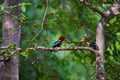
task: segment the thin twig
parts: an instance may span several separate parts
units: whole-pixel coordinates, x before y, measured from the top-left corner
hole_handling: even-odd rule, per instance
[[[29,41],[32,42],[35,38],[36,40],[37,36],[39,36],[40,33],[43,29],[44,24],[46,17],[46,16],[48,9],[48,0],[46,0],[46,7],[45,11],[41,25],[41,30]],[[30,44],[29,43],[29,45],[30,45]]]
[[[46,0],[46,6],[45,13],[44,14],[42,22],[43,21],[41,24],[41,31],[43,29],[45,18],[46,20],[46,16],[48,9],[48,0]]]
[[[85,0],[81,1],[86,5],[92,10],[96,12],[101,15],[101,16],[105,18],[106,17],[108,16],[102,11],[95,7],[90,5],[89,2],[88,2]]]
[[[40,22],[38,21],[43,22],[41,19],[37,19],[39,20],[35,20],[31,21],[27,20],[21,23],[24,24],[31,23]],[[46,22],[45,19],[44,22]]]

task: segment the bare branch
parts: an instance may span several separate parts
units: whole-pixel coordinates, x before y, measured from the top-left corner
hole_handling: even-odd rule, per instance
[[[29,49],[38,50],[51,51],[51,50],[55,51],[59,51],[70,50],[83,50],[92,51],[92,52],[96,53],[96,50],[93,49],[89,47],[83,47],[77,46],[73,46],[66,48],[59,48],[61,47],[55,48],[49,48],[42,46],[38,46],[34,47],[28,48],[29,51]]]
[[[41,24],[42,27],[41,30],[43,29],[44,23],[46,16],[48,9],[48,0],[46,0],[46,7],[45,12],[43,18],[42,22],[43,21]]]
[[[90,5],[88,1],[84,0],[82,0],[83,3],[89,7],[92,11],[96,12],[102,16],[102,17],[106,17],[108,16],[104,13],[102,13],[104,12],[95,7]]]
[[[36,47],[31,47],[26,49],[25,51],[27,52],[39,50],[46,51],[61,51],[74,50],[83,50],[90,51],[95,55],[96,61],[96,66],[97,72],[96,77],[100,78],[99,77],[99,75],[103,74],[102,75],[103,78],[104,75],[101,71],[100,73],[101,69],[100,67],[102,66],[100,65],[102,62],[100,56],[97,50],[95,50],[89,47],[77,46],[73,46],[65,48],[50,48],[42,46],[34,46]],[[14,53],[21,52],[21,48],[12,48],[14,49],[10,51],[12,51],[10,56],[7,57],[7,61],[10,57],[11,57],[17,54]],[[7,48],[7,46],[3,47],[0,47],[0,51],[4,50],[4,52]],[[5,59],[1,59],[3,60],[0,60],[0,62],[5,61],[6,61]],[[32,62],[34,63],[33,64],[38,61],[36,60]],[[39,59],[39,57],[36,58]],[[11,47],[10,49],[12,49]]]
[[[65,48],[58,48],[60,47],[56,48],[50,48],[42,46],[34,46],[36,47],[31,47],[26,49],[25,51],[27,52],[39,50],[46,51],[61,51],[74,50],[82,50],[91,51],[95,56],[97,64],[98,62],[99,64],[100,58],[98,51],[93,49],[89,47],[77,46],[73,46]],[[9,48],[11,52],[11,55],[7,56],[7,58],[9,58],[16,55],[17,52],[22,52],[22,49],[20,48]],[[3,46],[5,47],[0,47],[0,50],[1,54],[5,53],[8,48],[7,46]],[[18,54],[17,53],[17,55],[18,55]]]
[[[93,52],[97,57],[98,55],[98,51],[93,49],[89,47],[77,46],[73,46],[65,48],[58,48],[60,47],[56,48],[50,48],[42,46],[34,46],[36,47],[31,47],[26,49],[26,52],[29,52],[31,50],[36,51],[37,50],[50,51],[60,51],[73,50],[85,50]],[[5,49],[7,49],[7,46],[3,46],[5,47],[0,47],[1,52],[3,49],[5,53]],[[15,48],[16,51],[14,52],[19,51],[21,52],[21,48]],[[11,47],[11,49],[12,49],[12,48]],[[12,53],[13,55],[13,52]]]

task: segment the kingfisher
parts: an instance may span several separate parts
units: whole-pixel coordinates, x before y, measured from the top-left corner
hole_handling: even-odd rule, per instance
[[[63,41],[67,43],[71,42],[69,41],[63,36],[62,36],[58,38],[58,40],[54,42],[52,47],[55,48],[56,47],[60,47],[61,46]]]
[[[79,41],[80,42],[85,42],[91,47],[96,50],[100,50],[99,49],[96,43],[91,41],[90,42],[90,38],[86,38]]]

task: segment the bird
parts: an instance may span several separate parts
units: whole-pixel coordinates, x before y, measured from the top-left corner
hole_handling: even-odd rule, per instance
[[[85,42],[92,48],[96,50],[100,50],[99,49],[96,43],[91,41],[90,42],[90,38],[86,38],[78,41],[79,42]]]
[[[60,47],[61,46],[63,41],[67,43],[71,42],[67,40],[64,36],[60,36],[57,41],[54,42],[52,46],[53,48],[58,47]]]

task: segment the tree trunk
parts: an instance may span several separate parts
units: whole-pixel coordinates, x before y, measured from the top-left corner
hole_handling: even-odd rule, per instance
[[[2,20],[3,24],[2,29],[2,34],[3,44],[0,46],[7,46],[11,44],[16,44],[16,47],[19,47],[20,39],[21,29],[19,24],[18,26],[18,22],[21,18],[21,14],[22,12],[20,7],[18,6],[10,10],[10,8],[6,8],[7,11],[9,11],[9,13],[3,13],[3,22]],[[14,56],[9,59],[3,62],[0,62],[0,80],[19,80],[19,76],[18,65],[18,56]],[[3,4],[1,4],[5,7],[14,6],[14,5],[18,5],[18,3],[22,3],[23,0],[5,0]],[[14,17],[17,16],[17,18]]]
[[[114,3],[113,4],[106,13],[107,16],[106,17],[102,17],[98,25],[97,24],[96,37],[96,42],[99,48],[100,61],[97,62],[101,65],[97,66],[97,80],[105,80],[104,65],[104,56],[105,42],[105,36],[104,38],[105,33],[104,33],[106,25],[107,25],[110,19],[117,15],[119,15],[120,4],[120,0],[118,0]]]

